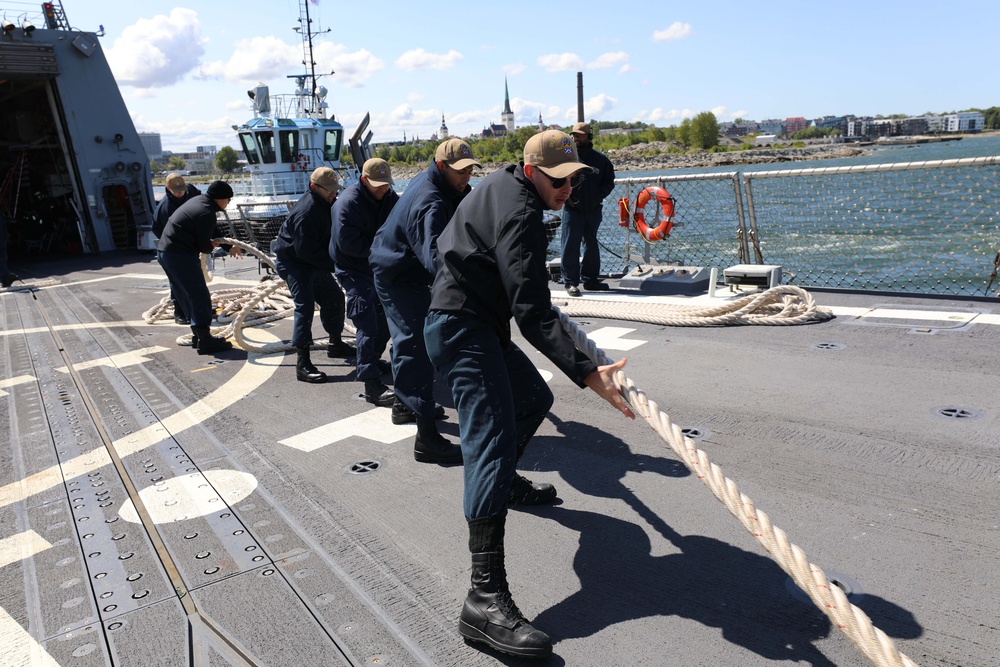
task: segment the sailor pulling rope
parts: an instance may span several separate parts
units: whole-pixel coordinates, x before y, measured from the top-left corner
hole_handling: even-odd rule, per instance
[[[867,658],[880,667],[918,667],[913,661],[895,647],[894,642],[881,630],[874,626],[866,614],[850,602],[839,586],[832,585],[822,569],[808,561],[805,553],[797,546],[790,543],[784,531],[772,525],[767,514],[757,509],[750,498],[740,492],[735,482],[724,476],[719,466],[710,462],[706,453],[696,447],[691,439],[684,436],[679,426],[671,423],[668,415],[620,370],[615,375],[615,384],[633,411],[644,418],[692,472],[708,486],[711,491],[755,538],[773,559],[829,618],[855,643]],[[599,366],[615,363],[563,312],[559,311],[561,324],[574,340],[577,347]]]
[[[864,612],[849,602],[843,591],[831,583],[821,568],[809,562],[804,551],[789,542],[785,532],[771,524],[768,515],[754,507],[754,503],[694,444],[645,393],[620,371],[614,376],[619,391],[636,414],[641,415],[680,458],[758,541],[777,563],[810,598],[860,649],[867,658],[880,667],[917,667],[916,663],[897,650],[892,640],[873,624]],[[785,325],[827,320],[833,316],[829,310],[817,306],[807,291],[787,284],[719,306],[675,306],[656,304],[629,308],[620,303],[574,300],[562,306],[576,315],[684,326],[743,324]],[[287,286],[277,277],[269,276],[254,287],[219,290],[212,293],[213,304],[226,326],[213,331],[213,335],[232,336],[243,350],[272,353],[291,350],[291,345],[254,346],[245,339],[242,329],[287,317],[294,309]],[[580,348],[596,365],[614,364],[558,306],[561,324]],[[142,315],[149,324],[171,316],[169,296]],[[231,238],[222,238],[220,242],[239,246],[273,270],[273,260],[253,247]],[[181,342],[191,337],[187,335],[177,339]]]

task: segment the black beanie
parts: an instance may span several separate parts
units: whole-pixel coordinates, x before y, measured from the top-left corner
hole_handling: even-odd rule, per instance
[[[223,199],[231,199],[234,194],[232,187],[227,182],[219,180],[211,183],[208,188],[206,193],[208,197],[214,200]]]

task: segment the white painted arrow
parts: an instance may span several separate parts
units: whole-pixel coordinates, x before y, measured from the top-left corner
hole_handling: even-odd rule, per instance
[[[322,447],[341,441],[353,436],[359,436],[387,444],[415,436],[416,432],[416,425],[393,425],[387,408],[375,408],[365,412],[313,429],[280,441],[279,443],[304,452],[311,452]]]

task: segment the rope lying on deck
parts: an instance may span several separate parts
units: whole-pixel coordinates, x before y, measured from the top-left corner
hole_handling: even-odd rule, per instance
[[[277,276],[268,274],[252,287],[225,288],[211,292],[213,310],[218,313],[216,320],[225,326],[212,328],[211,335],[232,338],[238,347],[248,352],[265,354],[290,351],[295,348],[289,344],[275,343],[258,346],[248,341],[243,332],[246,327],[258,326],[287,317],[295,311],[291,294],[284,280]],[[150,324],[173,317],[173,309],[168,295],[155,306],[143,313],[143,320]],[[218,242],[239,247],[245,252],[253,256],[274,271],[275,267],[273,259],[252,246],[232,238],[219,238]],[[186,333],[177,338],[178,345],[191,345],[192,333]],[[211,282],[212,274],[208,272],[203,254],[202,266],[207,282]],[[347,325],[349,331],[354,330]]]
[[[620,370],[615,376],[616,385],[634,412],[643,417],[685,464],[712,492],[756,539],[783,571],[790,575],[798,587],[807,593],[815,605],[856,644],[867,658],[880,667],[917,667],[916,663],[896,649],[894,642],[881,630],[876,627],[862,610],[850,603],[843,591],[831,583],[821,568],[809,562],[805,553],[797,546],[790,543],[785,532],[771,523],[767,514],[757,509],[750,498],[740,492],[735,482],[724,476],[719,466],[710,462],[706,453],[696,447],[691,439],[684,436],[679,426],[671,423],[668,415]],[[596,365],[607,365],[613,363],[564,312],[560,312],[560,322],[578,346]]]
[[[563,312],[575,317],[597,317],[678,326],[769,325],[794,325],[831,319],[834,315],[829,309],[817,306],[810,293],[800,287],[789,285],[780,285],[761,292],[716,305],[635,304],[595,300],[579,299],[553,301]]]

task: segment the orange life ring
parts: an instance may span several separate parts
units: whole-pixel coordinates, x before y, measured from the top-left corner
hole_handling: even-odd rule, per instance
[[[299,153],[296,157],[291,166],[292,171],[296,171],[296,168],[301,171],[306,171],[309,165],[309,161],[308,157],[303,153]]]
[[[633,219],[636,230],[649,242],[656,242],[669,236],[674,224],[674,215],[675,201],[668,191],[658,186],[650,186],[641,191],[637,197]],[[662,218],[654,229],[646,224],[644,217],[644,208],[654,197],[662,210]]]

